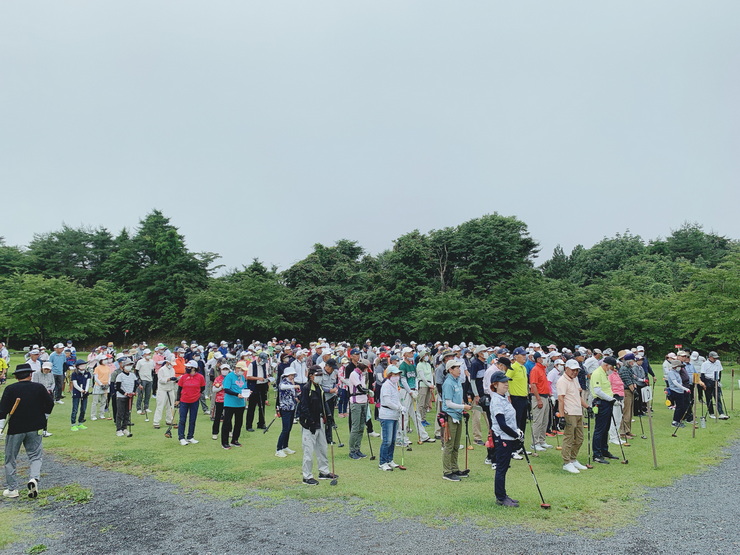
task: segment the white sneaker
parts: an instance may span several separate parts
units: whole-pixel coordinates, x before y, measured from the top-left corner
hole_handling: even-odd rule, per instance
[[[91,418],[92,421],[96,421],[97,419],[98,418],[94,416],[92,417]]]
[[[399,467],[401,465],[399,465],[393,461],[387,463],[391,468],[392,469]]]
[[[182,440],[179,440],[180,445],[185,446],[187,446],[189,444],[188,440],[184,439],[180,439]]]
[[[563,466],[563,470],[575,474],[580,473],[580,472],[572,463],[568,463],[564,465]]]
[[[555,447],[551,445],[546,443],[541,443],[540,446],[546,449],[551,449]]]
[[[461,450],[465,448],[465,446],[461,444],[458,449]]]
[[[217,434],[213,434],[215,435],[212,435],[212,440],[218,440],[218,436],[219,437]]]
[[[146,409],[145,412],[147,413],[151,413],[152,411],[150,409]]]
[[[609,440],[609,443],[616,445],[620,445],[620,443],[618,440]],[[623,441],[621,444],[623,445],[624,443]]]
[[[276,457],[283,458],[287,457],[287,454],[283,451],[285,450],[277,450],[275,454]]]
[[[571,463],[576,469],[581,470],[585,470],[588,468],[584,465],[583,465],[576,460],[575,461],[571,461]]]
[[[286,447],[286,448],[283,449],[283,453],[284,452],[288,455],[292,455],[296,453],[297,452],[291,449]]]
[[[388,462],[384,464],[380,464],[379,467],[379,469],[385,471],[392,471],[393,469]]]
[[[5,489],[3,492],[3,496],[9,498],[15,498],[19,497],[19,493],[18,490],[13,490]]]
[[[132,435],[130,431],[128,429],[124,429],[122,432],[124,436],[129,437]]]
[[[141,410],[137,410],[137,414],[142,415],[143,413],[143,411]]]
[[[118,437],[122,437],[124,436],[124,432],[122,430],[118,430],[116,433],[116,434]]]
[[[539,452],[546,451],[546,448],[541,446],[541,445],[536,444],[538,445],[533,445],[532,448],[535,451]]]
[[[716,419],[716,416],[712,414],[711,415],[710,413],[709,418],[714,419]]]
[[[524,457],[521,455],[515,452],[513,453],[512,454],[512,459],[517,460],[523,460]]]
[[[376,432],[372,432],[368,434],[370,435],[368,436],[375,437],[380,437],[381,434]]]
[[[725,420],[729,419],[729,416],[725,414],[721,414],[719,417],[719,419]]]
[[[493,464],[492,463],[492,461],[488,458],[486,458],[484,462],[484,464],[489,465]]]
[[[53,434],[47,431],[45,431],[42,433],[42,437],[51,437]]]
[[[197,440],[198,439],[192,438],[187,441],[191,444],[197,444],[200,442]]]

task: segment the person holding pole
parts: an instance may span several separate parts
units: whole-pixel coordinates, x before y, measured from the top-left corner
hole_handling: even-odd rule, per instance
[[[463,411],[469,411],[471,406],[463,403],[463,389],[460,380],[461,369],[459,359],[453,358],[446,363],[447,376],[442,387],[442,411],[448,415],[446,426],[450,437],[445,441],[443,449],[443,479],[451,481],[460,481],[461,477],[469,476],[469,469],[461,471],[458,465],[458,447],[461,443]]]
[[[0,434],[8,432],[5,443],[5,471],[7,488],[3,492],[3,496],[9,498],[19,498],[16,470],[16,462],[21,446],[25,448],[30,463],[28,487],[28,497],[33,498],[37,497],[43,456],[42,437],[38,432],[45,428],[47,417],[52,411],[56,402],[43,385],[31,381],[32,369],[29,364],[24,363],[17,366],[14,374],[18,381],[6,387],[0,400]]]

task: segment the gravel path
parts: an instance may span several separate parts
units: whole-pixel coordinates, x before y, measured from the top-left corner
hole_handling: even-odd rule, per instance
[[[35,544],[46,544],[49,553],[141,554],[232,553],[399,553],[542,553],[736,553],[740,552],[740,531],[734,518],[740,509],[737,481],[739,472],[740,446],[739,441],[728,448],[729,458],[699,476],[685,477],[672,486],[650,491],[648,513],[640,517],[640,525],[617,530],[613,537],[593,539],[573,534],[559,536],[518,531],[508,527],[485,529],[464,525],[449,529],[428,528],[414,521],[405,520],[396,524],[377,521],[371,513],[352,515],[307,511],[305,503],[289,500],[269,507],[248,500],[241,507],[203,496],[178,494],[175,486],[146,478],[142,479],[114,472],[56,461],[47,455],[44,464],[44,488],[76,482],[95,491],[90,503],[72,506],[58,501],[37,509],[29,538],[3,552],[24,553]]]

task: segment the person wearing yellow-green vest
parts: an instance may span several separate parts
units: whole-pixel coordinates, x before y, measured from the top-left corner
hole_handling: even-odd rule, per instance
[[[511,403],[515,410],[517,426],[522,432],[526,432],[526,428],[528,404],[528,381],[526,368],[524,365],[527,359],[527,351],[522,347],[518,347],[512,352],[514,361],[511,366],[506,372],[506,376],[510,378],[509,385],[509,394]],[[513,458],[518,459],[524,458],[520,455],[521,448],[518,452],[514,453]]]
[[[612,418],[613,407],[616,400],[613,395],[610,382],[607,375],[614,372],[617,362],[614,357],[606,356],[591,375],[590,384],[590,390],[594,400],[593,402],[595,417],[595,424],[592,445],[594,461],[603,464],[609,464],[608,459],[619,459],[608,451],[608,433]]]

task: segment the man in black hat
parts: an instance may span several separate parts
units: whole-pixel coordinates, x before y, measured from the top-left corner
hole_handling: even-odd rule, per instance
[[[5,468],[7,489],[3,490],[3,496],[10,498],[19,497],[16,473],[16,460],[22,444],[25,448],[30,464],[30,477],[27,484],[29,497],[34,498],[38,496],[38,485],[42,463],[42,436],[38,433],[45,428],[47,415],[53,411],[54,400],[43,385],[31,381],[32,368],[28,363],[17,365],[14,374],[19,382],[7,386],[0,400],[0,430],[7,432],[5,447]],[[6,418],[8,425],[5,430]]]

